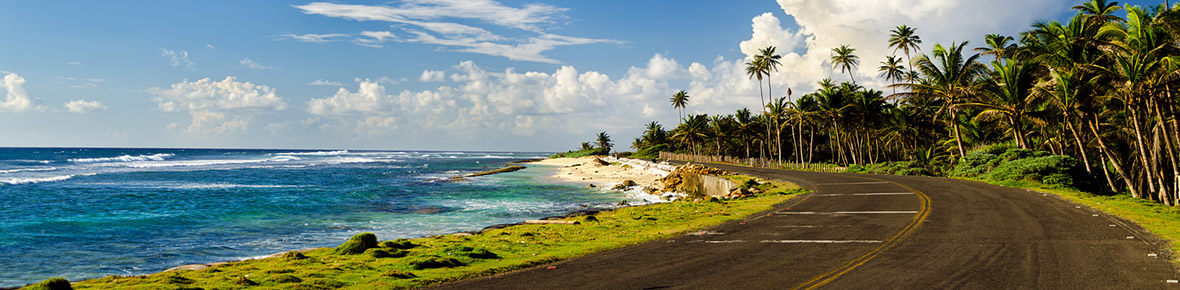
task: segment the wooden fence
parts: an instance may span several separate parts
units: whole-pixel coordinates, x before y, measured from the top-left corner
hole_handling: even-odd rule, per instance
[[[790,162],[781,162],[777,160],[760,158],[741,158],[729,156],[717,156],[701,155],[683,154],[667,152],[659,152],[659,159],[687,161],[701,163],[725,163],[743,165],[762,168],[784,169],[809,171],[830,172],[843,172],[847,168],[831,164],[794,163]]]

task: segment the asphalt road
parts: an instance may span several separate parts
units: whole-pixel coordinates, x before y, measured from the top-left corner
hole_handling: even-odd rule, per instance
[[[940,178],[801,172],[714,165],[724,169],[750,175],[788,180],[815,191],[780,204],[772,210],[695,233],[493,276],[464,280],[438,286],[442,289],[898,289],[1179,289],[1177,270],[1166,260],[1161,244],[1136,225],[1086,207],[1080,207],[1051,195],[975,182]]]

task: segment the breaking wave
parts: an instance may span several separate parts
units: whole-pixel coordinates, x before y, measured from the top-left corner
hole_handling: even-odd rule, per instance
[[[159,153],[161,154],[143,155],[134,156],[128,155],[124,155],[116,157],[92,158],[80,158],[68,159],[68,161],[76,163],[89,163],[112,162],[128,162],[151,161],[162,161],[168,158],[175,156],[175,154],[165,153]]]

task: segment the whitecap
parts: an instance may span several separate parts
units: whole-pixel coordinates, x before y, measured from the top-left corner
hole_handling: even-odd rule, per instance
[[[317,156],[331,156],[348,154],[351,153],[347,150],[339,150],[335,151],[328,151],[306,152],[295,152],[277,153],[274,155],[294,155]]]
[[[62,176],[57,176],[34,178],[16,178],[0,179],[0,184],[15,185],[30,184],[50,182],[55,182],[67,180],[75,177],[77,175],[60,175]],[[88,174],[85,176],[93,175],[95,174]]]
[[[5,174],[21,172],[31,172],[50,171],[57,170],[57,168],[53,167],[49,167],[45,168],[24,168],[14,169],[0,170],[0,174]]]
[[[161,154],[144,155],[132,156],[128,155],[124,155],[116,157],[90,158],[78,158],[68,159],[68,161],[78,163],[89,163],[112,162],[126,162],[149,161],[162,161],[168,158],[175,156],[175,154],[165,153],[159,153]]]

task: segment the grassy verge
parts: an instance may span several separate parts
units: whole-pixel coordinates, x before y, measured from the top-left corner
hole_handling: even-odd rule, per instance
[[[1180,267],[1180,242],[1180,208],[1171,207],[1143,199],[1135,198],[1125,194],[1113,195],[1098,195],[1071,189],[1063,189],[1031,182],[1012,181],[1000,182],[992,182],[977,178],[965,178],[959,177],[959,179],[978,181],[1003,186],[1028,189],[1040,192],[1053,194],[1070,201],[1097,209],[1106,213],[1134,222],[1163,240],[1168,244],[1167,248],[1172,252],[1171,262]]]
[[[74,289],[334,289],[387,289],[421,287],[461,279],[498,273],[678,235],[744,217],[767,209],[805,191],[783,180],[760,185],[767,189],[766,193],[748,199],[665,203],[634,207],[628,207],[587,216],[566,218],[581,223],[577,225],[552,224],[540,225],[522,225],[488,231],[475,235],[448,235],[416,239],[383,242],[373,248],[374,239],[360,235],[336,249],[317,249],[304,252],[288,252],[282,257],[236,262],[214,266],[203,270],[170,272],[141,276],[113,276],[74,283]]]

